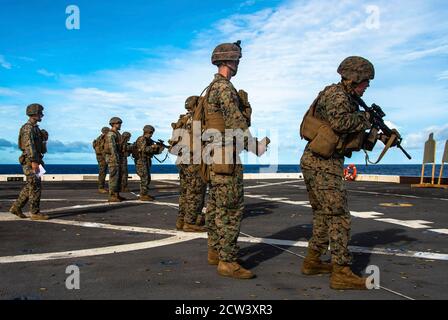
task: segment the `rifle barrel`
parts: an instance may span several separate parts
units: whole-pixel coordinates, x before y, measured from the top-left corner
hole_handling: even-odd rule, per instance
[[[410,161],[412,158],[401,145],[402,144],[398,144],[397,146],[405,155]]]

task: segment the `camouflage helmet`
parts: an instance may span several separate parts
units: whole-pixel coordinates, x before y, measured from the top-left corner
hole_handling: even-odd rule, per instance
[[[233,43],[224,43],[217,46],[213,51],[211,59],[212,64],[218,66],[223,62],[226,61],[238,61],[242,56],[242,49],[240,45],[242,41],[238,40],[237,42]]]
[[[366,80],[370,80],[374,79],[375,73],[374,67],[372,63],[366,59],[362,57],[356,56],[350,56],[343,60],[336,71],[345,79],[350,80],[356,83],[359,83]]]
[[[123,132],[122,134],[122,138],[125,139],[130,139],[131,137],[131,133],[127,132]]]
[[[112,127],[113,124],[118,124],[116,123],[121,124],[122,122],[122,120],[118,117],[114,117],[112,118],[111,118],[109,123]]]
[[[192,111],[194,109],[197,104],[199,97],[200,96],[191,96],[187,98],[185,102],[185,109],[189,111]]]
[[[108,127],[103,127],[101,130],[102,134],[107,134],[110,130],[110,128]]]
[[[44,108],[42,105],[35,103],[34,103],[27,106],[26,111],[27,116],[31,116],[41,114],[43,113]]]
[[[152,133],[156,130],[155,129],[153,126],[149,125],[145,125],[143,129],[143,132],[146,133]]]

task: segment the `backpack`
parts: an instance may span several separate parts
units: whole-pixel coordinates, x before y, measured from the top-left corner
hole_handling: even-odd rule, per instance
[[[97,154],[101,154],[105,153],[105,149],[106,135],[102,135],[95,139],[92,144],[94,149]]]

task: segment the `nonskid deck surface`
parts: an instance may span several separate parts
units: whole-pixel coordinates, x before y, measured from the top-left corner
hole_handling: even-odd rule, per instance
[[[177,213],[178,181],[161,181],[152,182],[152,192],[157,201],[144,203],[137,201],[138,183],[131,183],[132,193],[122,194],[131,200],[117,204],[109,204],[105,195],[97,194],[95,182],[44,182],[41,208],[53,218],[45,222],[17,219],[7,211],[23,185],[18,182],[0,182],[0,299],[254,299],[448,299],[448,245],[448,191],[435,189],[411,189],[409,185],[361,182],[348,183],[350,208],[353,217],[351,246],[354,253],[354,269],[362,275],[368,266],[379,266],[381,289],[358,292],[330,290],[328,276],[304,276],[300,270],[312,230],[312,214],[303,180],[245,180],[245,212],[239,241],[241,261],[258,276],[252,280],[236,280],[218,276],[216,267],[206,264],[207,247],[206,234],[178,232],[174,227]],[[71,265],[78,265],[80,273],[80,290],[66,289],[66,268]]]

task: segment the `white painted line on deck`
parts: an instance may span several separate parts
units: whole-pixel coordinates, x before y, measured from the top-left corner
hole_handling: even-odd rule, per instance
[[[43,221],[24,220],[17,218],[11,214],[7,216],[0,214],[0,221],[23,221],[43,223],[47,223],[76,226],[81,227],[105,229],[119,231],[154,234],[168,235],[184,239],[175,243],[197,239],[207,239],[207,233],[187,233],[175,230],[153,228],[130,226],[121,226],[101,223],[76,221],[58,219],[54,219]],[[394,256],[436,260],[448,261],[448,254],[427,252],[411,251],[386,248],[374,248],[354,246],[350,246],[350,250],[354,252]],[[297,247],[308,248],[308,242],[304,241],[295,241],[278,239],[254,237],[253,236],[245,237],[239,236],[238,242],[259,243],[290,247]],[[129,251],[134,251],[133,247],[129,245],[131,247],[123,247],[120,252],[126,252],[124,248],[129,248]],[[74,256],[62,256],[56,259],[70,258]],[[98,255],[104,254],[99,251]],[[144,248],[151,248],[159,245]],[[0,258],[0,263],[2,263],[2,258]],[[12,257],[6,257],[9,259]]]
[[[390,218],[382,218],[378,219],[374,219],[377,221],[380,221],[398,225],[404,226],[415,229],[426,229],[430,227],[425,224],[432,224],[434,223],[429,221],[423,220],[401,220]]]
[[[367,219],[374,219],[384,215],[383,213],[375,212],[374,211],[364,212],[350,211],[351,215],[355,217]]]
[[[437,233],[444,234],[448,235],[448,229],[430,229],[429,231],[435,232]]]
[[[92,202],[107,202],[107,200],[103,199],[91,199],[75,198],[72,198],[68,199],[42,199],[39,201],[44,202],[60,202],[73,201]],[[12,202],[16,201],[16,199],[2,199],[0,202]]]
[[[281,182],[269,183],[257,185],[249,186],[243,188],[245,189],[252,189],[265,187],[281,185],[288,184],[297,183],[297,181],[295,180],[291,181],[287,181]]]
[[[350,211],[351,215],[355,217],[368,219],[372,219],[376,221],[399,225],[414,229],[426,229],[431,228],[426,224],[433,224],[433,222],[424,220],[403,220],[388,218],[377,218],[384,215],[384,213],[377,212],[373,211],[360,212],[356,211]],[[245,197],[258,199],[267,201],[278,202],[291,205],[296,205],[310,208],[309,201],[293,201],[283,197],[270,197],[266,195],[250,195],[245,195]],[[431,231],[440,233],[445,235],[444,231],[440,232],[437,230],[446,230],[444,229],[431,229]]]
[[[164,239],[130,244],[96,248],[49,253],[35,254],[31,254],[15,256],[10,256],[0,257],[0,264],[24,262],[31,262],[52,260],[67,259],[96,256],[101,255],[114,254],[147,249],[163,246],[175,244],[195,239],[193,236],[175,236]]]
[[[297,205],[307,207],[311,207],[309,203],[309,201],[298,201],[288,200],[288,198],[280,197],[270,197],[266,195],[258,195],[246,194],[245,197],[251,198],[268,201],[278,202],[291,205]]]
[[[432,200],[448,201],[448,198],[425,197],[424,197],[412,195],[407,195],[392,193],[386,193],[370,191],[360,190],[351,189],[347,189],[348,192],[359,193],[370,194],[374,195],[391,196],[407,198],[415,199]],[[307,188],[303,185],[297,185],[292,184],[291,186],[304,190]]]

